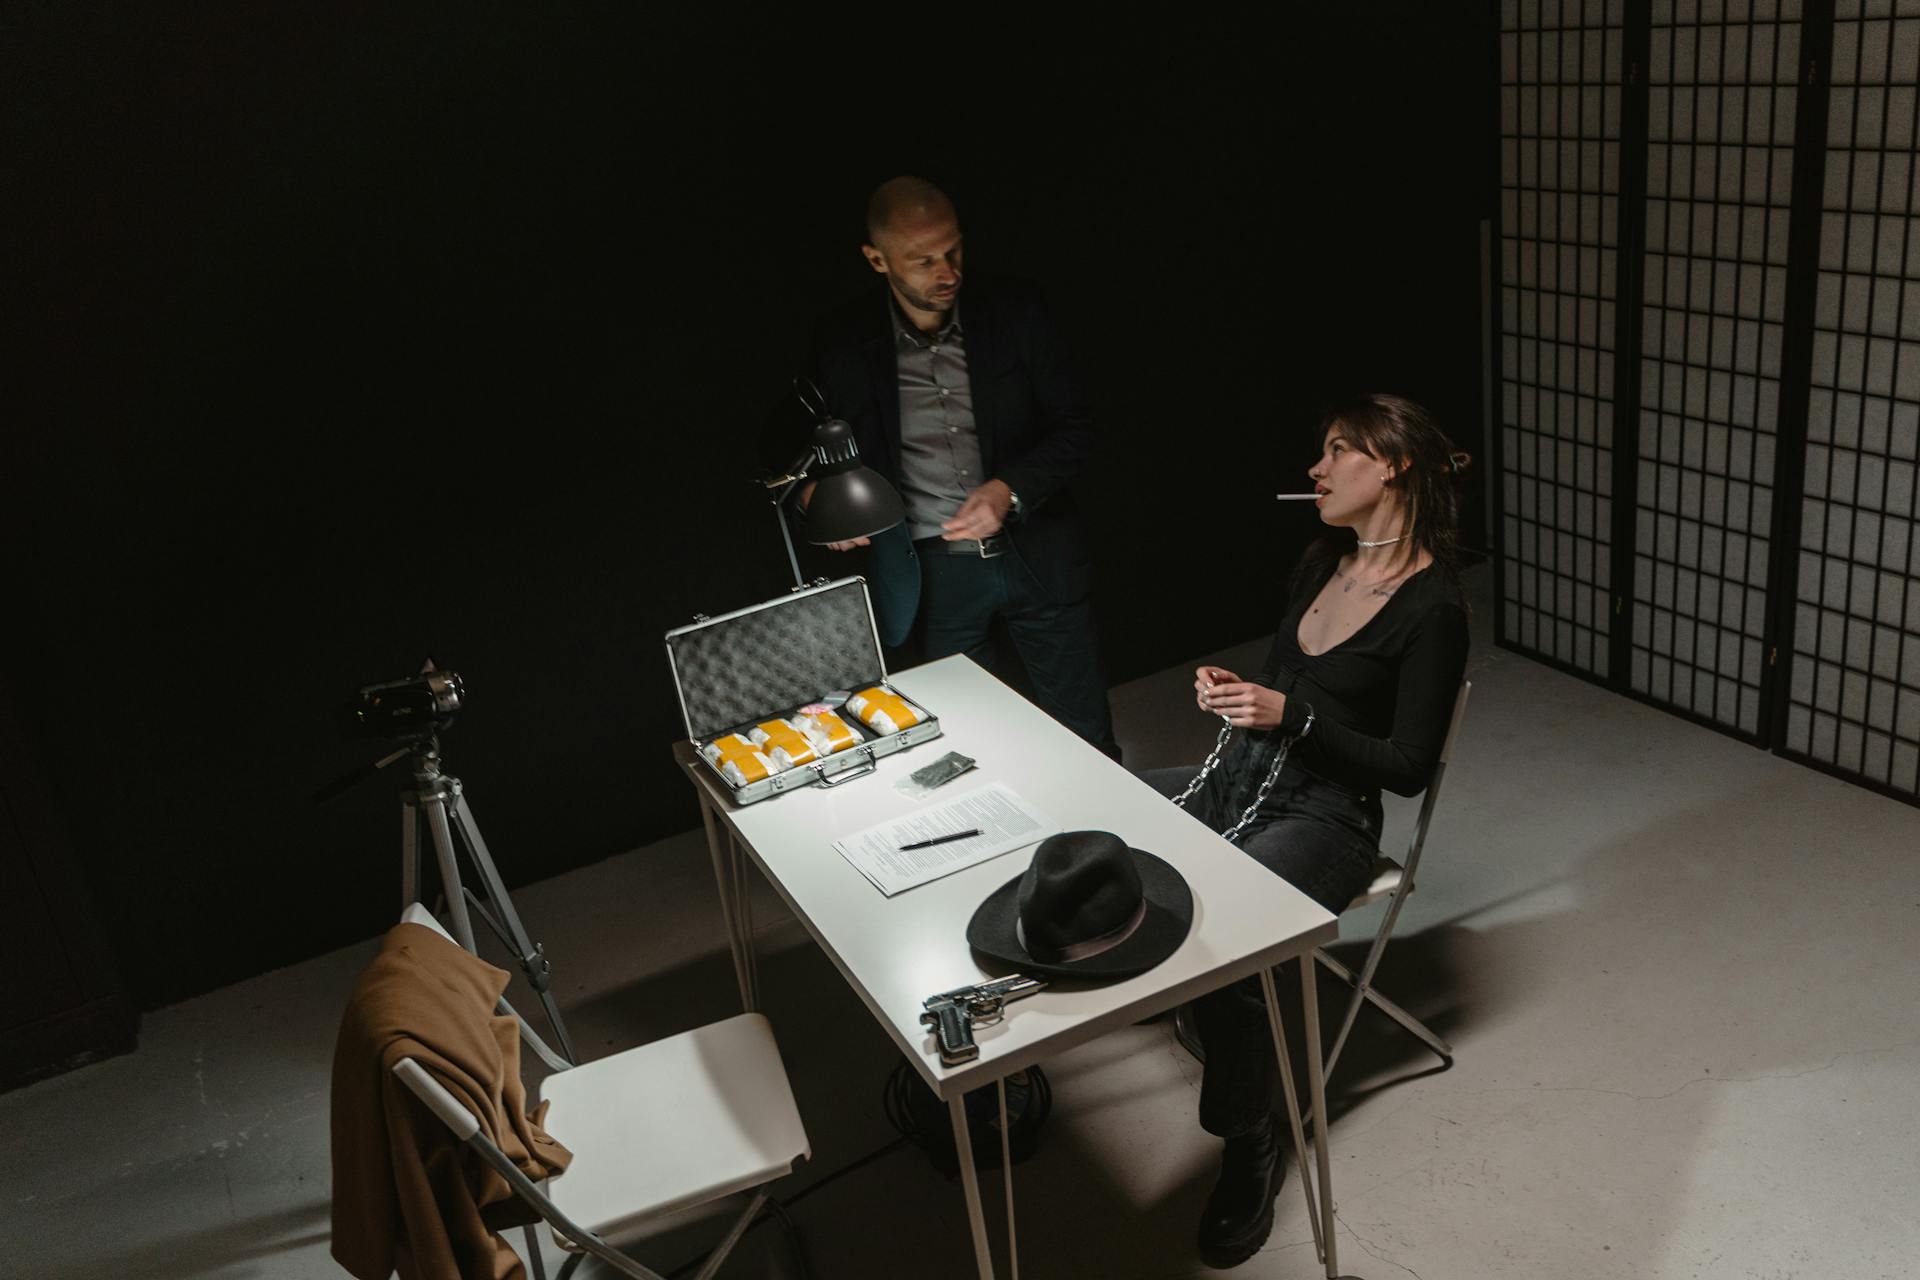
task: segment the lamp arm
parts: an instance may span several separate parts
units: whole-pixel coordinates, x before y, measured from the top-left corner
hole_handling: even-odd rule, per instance
[[[805,585],[790,530],[786,507],[789,498],[806,479],[813,457],[813,451],[810,447],[790,465],[786,475],[769,482],[769,487],[779,486],[772,500],[797,590]]]

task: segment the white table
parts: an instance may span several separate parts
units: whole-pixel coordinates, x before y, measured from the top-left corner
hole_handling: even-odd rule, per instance
[[[700,799],[744,1007],[758,1004],[745,860],[757,866],[939,1098],[949,1105],[980,1277],[994,1274],[962,1095],[981,1085],[997,1084],[1004,1116],[1004,1079],[1010,1074],[1253,973],[1262,976],[1297,1152],[1306,1150],[1270,969],[1336,937],[1336,918],[1176,807],[966,658],[958,655],[890,676],[890,683],[938,715],[946,736],[879,761],[877,773],[832,787],[818,785],[738,808],[685,741],[675,750]],[[1106,829],[1175,866],[1190,884],[1196,904],[1192,931],[1174,955],[1146,973],[1105,986],[1046,990],[1010,1005],[1004,1022],[977,1030],[979,1058],[951,1069],[940,1064],[934,1037],[919,1021],[926,996],[989,978],[964,940],[966,923],[988,893],[1026,869],[1032,846],[886,898],[831,846],[835,839],[996,779],[1005,782],[1065,829]],[[1328,1277],[1337,1274],[1318,1015],[1312,963],[1300,967],[1318,1190],[1303,1161],[1300,1180]],[[920,802],[903,797],[893,783],[951,748],[978,759],[978,768]],[[1018,1277],[1010,1166],[1005,1165],[1010,1255]]]

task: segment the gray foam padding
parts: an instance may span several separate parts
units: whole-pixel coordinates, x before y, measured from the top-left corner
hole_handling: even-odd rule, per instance
[[[770,602],[764,607],[667,637],[692,736],[700,740],[814,700],[833,690],[855,691],[885,678],[863,580],[857,579],[819,591]]]

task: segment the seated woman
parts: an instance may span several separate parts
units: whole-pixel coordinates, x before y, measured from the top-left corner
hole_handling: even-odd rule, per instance
[[[1469,649],[1467,614],[1457,580],[1455,475],[1463,464],[1424,410],[1403,398],[1371,394],[1337,406],[1323,419],[1323,455],[1311,469],[1320,519],[1334,530],[1310,547],[1292,576],[1285,610],[1263,672],[1251,680],[1210,665],[1196,670],[1196,704],[1240,729],[1225,759],[1184,802],[1188,810],[1219,832],[1233,832],[1239,848],[1337,915],[1370,882],[1382,827],[1381,789],[1417,795],[1433,776]],[[1275,1061],[1258,979],[1250,978],[1195,1002],[1196,1021],[1207,1055],[1199,1106],[1202,1128],[1226,1140],[1221,1174],[1204,1211],[1198,1242],[1203,1259],[1217,1267],[1238,1265],[1259,1249],[1271,1230],[1274,1197],[1280,1182],[1279,1125],[1272,1113]],[[1147,771],[1144,779],[1171,798],[1181,795],[1196,778],[1197,766]],[[1283,743],[1294,740],[1284,766],[1264,796],[1259,792]]]

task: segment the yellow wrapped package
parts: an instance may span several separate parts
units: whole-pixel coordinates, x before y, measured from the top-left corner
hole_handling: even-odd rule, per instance
[[[805,732],[820,755],[830,755],[855,745],[859,742],[858,734],[825,704],[812,704],[796,713],[793,722]]]
[[[702,753],[718,770],[724,778],[736,787],[743,787],[781,771],[781,766],[771,759],[752,742],[737,734],[727,734],[702,747]]]
[[[854,694],[847,702],[846,708],[864,724],[875,732],[883,735],[897,733],[919,723],[920,717],[902,698],[882,688],[872,687]]]
[[[750,732],[751,740],[765,753],[783,768],[797,767],[813,761],[817,754],[806,734],[793,724],[783,719],[776,719],[761,724]]]

